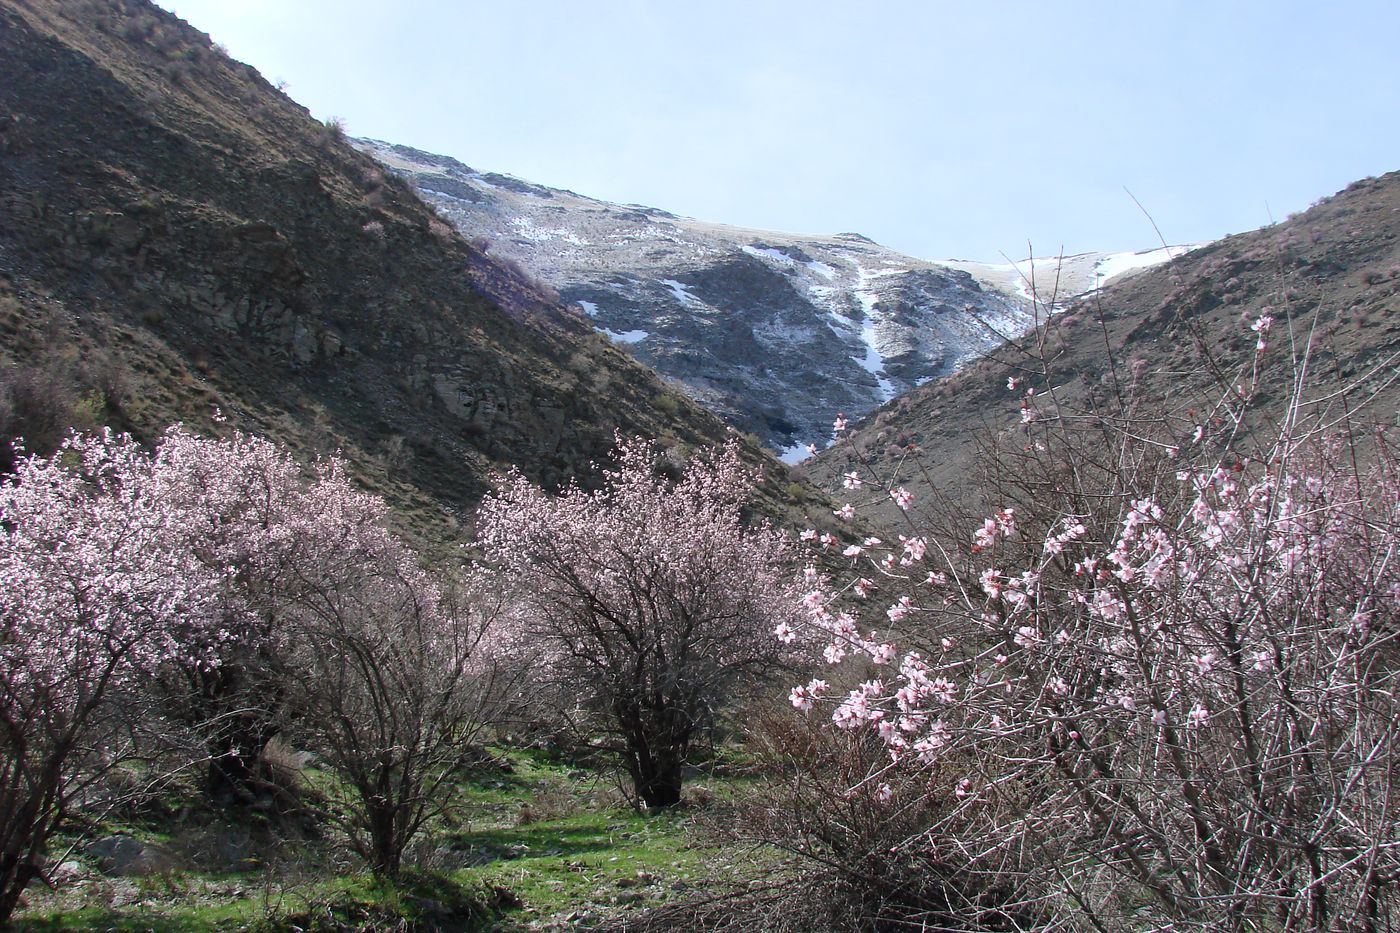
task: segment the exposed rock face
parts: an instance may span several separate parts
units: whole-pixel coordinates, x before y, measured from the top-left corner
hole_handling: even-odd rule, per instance
[[[683,218],[652,208],[616,205],[498,175],[479,173],[452,159],[385,143],[360,140],[356,145],[411,181],[446,219],[487,248],[490,256],[515,261],[584,310],[598,329],[737,426],[794,455],[806,444],[825,445],[835,413],[864,414],[916,385],[946,374],[1029,323],[1028,301],[1017,295],[984,288],[972,272],[904,256],[856,234],[815,237],[742,229]]]

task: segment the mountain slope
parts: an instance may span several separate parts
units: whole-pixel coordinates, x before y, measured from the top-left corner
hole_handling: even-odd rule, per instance
[[[610,448],[614,429],[696,446],[723,438],[724,426],[625,356],[530,279],[468,247],[404,184],[347,144],[336,126],[321,125],[247,66],[229,59],[202,34],[145,1],[48,3],[44,0],[0,0],[0,374],[56,367],[81,375],[84,403],[105,408],[102,418],[147,435],[175,418],[207,427],[217,405],[236,423],[310,452],[343,449],[373,485],[430,522],[474,500],[491,470],[515,462],[547,484],[578,475]]]
[[[864,413],[918,384],[952,371],[1029,322],[1025,300],[983,288],[970,272],[901,255],[853,233],[820,238],[737,228],[679,217],[656,209],[603,202],[501,175],[480,173],[450,158],[366,139],[356,144],[405,177],[461,231],[489,244],[490,254],[517,262],[588,313],[594,325],[716,412],[775,447],[795,453],[808,444],[825,444],[834,412]]]
[[[1400,412],[1400,172],[1358,182],[1281,224],[1218,241],[1103,289],[1049,319],[1037,333],[999,348],[984,360],[951,377],[923,386],[854,428],[850,439],[806,465],[813,478],[835,491],[858,449],[882,471],[893,471],[911,444],[920,450],[923,472],[905,476],[911,487],[955,489],[972,477],[981,445],[1020,443],[1022,402],[1049,417],[1056,413],[1043,394],[1050,387],[1064,412],[1116,411],[1124,403],[1136,410],[1171,415],[1189,427],[1228,386],[1251,381],[1256,363],[1257,320],[1266,315],[1274,319],[1259,366],[1258,408],[1278,419],[1299,399],[1308,414],[1320,412],[1394,425]],[[1295,396],[1293,360],[1306,360],[1306,379]],[[1043,393],[1039,399],[1024,399],[1027,387]]]

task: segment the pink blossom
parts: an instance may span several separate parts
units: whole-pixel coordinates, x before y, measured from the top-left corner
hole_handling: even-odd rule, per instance
[[[984,592],[993,600],[1000,598],[1002,592],[1001,575],[996,569],[989,567],[979,575],[979,581]]]
[[[868,699],[864,695],[854,691],[832,712],[832,721],[839,727],[849,729],[858,727],[878,712],[870,707]]]
[[[900,535],[900,540],[903,547],[906,560],[913,562],[923,561],[927,551],[927,540],[922,537],[907,537]]]
[[[1039,632],[1034,626],[1022,626],[1018,630],[1012,641],[1020,647],[1027,648],[1033,647],[1041,642],[1041,637]]]
[[[944,703],[951,703],[955,700],[957,693],[957,688],[954,683],[943,677],[937,677],[926,689],[927,694],[934,699]]]
[[[997,535],[997,525],[994,519],[989,517],[984,519],[982,527],[976,530],[973,535],[974,544],[976,548],[981,549],[989,548],[995,543]]]

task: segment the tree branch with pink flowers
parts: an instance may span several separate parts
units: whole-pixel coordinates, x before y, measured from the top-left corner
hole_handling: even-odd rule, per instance
[[[692,746],[722,707],[773,671],[784,652],[773,632],[787,633],[800,618],[793,601],[792,548],[783,534],[765,524],[745,524],[741,511],[756,478],[741,460],[736,443],[694,458],[676,482],[665,476],[657,447],[643,440],[618,440],[616,466],[605,472],[601,488],[589,491],[573,484],[552,496],[514,472],[482,503],[480,541],[486,562],[495,569],[519,604],[512,639],[517,650],[531,657],[543,679],[565,686],[603,739],[603,746],[618,756],[640,801],[653,808],[678,804]]]
[[[928,792],[958,804],[909,843],[927,853],[960,851],[966,870],[1016,863],[1017,903],[1036,905],[1045,925],[1076,915],[1098,928],[1120,929],[1126,914],[1183,929],[1376,929],[1391,915],[1400,878],[1400,740],[1400,612],[1400,473],[1387,431],[1363,433],[1348,421],[1309,420],[1303,385],[1283,419],[1269,421],[1252,405],[1274,321],[1259,319],[1254,357],[1234,371],[1210,415],[1124,409],[1118,418],[1074,412],[1048,387],[1011,381],[1016,444],[995,447],[983,515],[943,507],[925,512],[893,477],[847,473],[846,488],[892,497],[908,518],[897,545],[869,539],[845,548],[851,571],[808,591],[801,602],[832,672],[792,689],[792,705],[838,728],[876,734],[899,773],[922,768]],[[860,617],[886,621],[883,634],[861,634]]]

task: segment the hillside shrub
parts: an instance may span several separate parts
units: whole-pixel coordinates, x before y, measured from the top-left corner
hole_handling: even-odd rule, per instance
[[[783,899],[784,906],[764,919],[761,928],[801,931],[906,929],[914,917],[923,928],[973,931],[1034,929],[1045,924],[1044,905],[1021,898],[1022,872],[1016,862],[980,860],[967,844],[980,833],[978,809],[963,795],[946,790],[959,770],[950,763],[934,767],[906,758],[892,760],[880,738],[871,730],[824,729],[818,719],[768,713],[749,719],[747,748],[765,777],[719,828],[721,835],[745,844],[767,844],[797,857],[805,869]],[[735,899],[736,917],[751,909],[742,897]],[[1036,856],[1052,859],[1054,850]]]
[[[338,573],[299,599],[295,642],[289,658],[288,701],[298,713],[289,726],[343,782],[326,789],[332,800],[329,816],[345,830],[353,847],[377,875],[398,875],[406,849],[420,831],[452,802],[464,753],[475,748],[483,730],[500,718],[499,705],[510,684],[489,658],[483,643],[502,606],[498,597],[480,588],[472,592],[452,591],[417,566],[412,554],[395,541],[385,539],[373,561],[340,567]]]
[[[690,461],[680,479],[667,479],[653,443],[619,440],[613,467],[595,492],[571,484],[553,497],[515,472],[503,478],[479,509],[482,554],[517,602],[517,612],[503,634],[545,682],[561,688],[583,718],[584,732],[621,762],[639,799],[650,808],[677,805],[692,746],[723,705],[773,671],[782,654],[769,632],[798,620],[791,602],[790,548],[778,531],[764,525],[745,525],[740,511],[756,480],[741,461],[737,443]]]
[[[820,679],[792,689],[793,706],[829,717],[831,728],[878,737],[894,763],[926,768],[932,794],[959,805],[930,819],[910,845],[932,856],[953,841],[966,870],[1002,873],[1015,884],[1014,902],[1041,911],[1045,927],[1203,929],[1383,929],[1394,923],[1400,870],[1397,801],[1400,777],[1397,531],[1400,527],[1400,476],[1388,435],[1315,415],[1300,376],[1293,406],[1272,420],[1258,405],[1273,320],[1254,320],[1250,358],[1219,373],[1221,392],[1213,406],[1176,410],[1142,403],[1116,376],[1098,411],[1080,413],[1061,403],[1048,363],[1007,384],[1019,425],[990,441],[983,459],[985,511],[915,497],[894,478],[857,469],[847,475],[847,487],[893,501],[908,519],[896,543],[869,539],[843,549],[852,570],[807,591],[808,626],[825,636],[824,661],[859,671],[859,683],[837,692]],[[880,618],[887,635],[861,634],[860,615]],[[905,922],[929,920],[926,908],[910,907]]]

